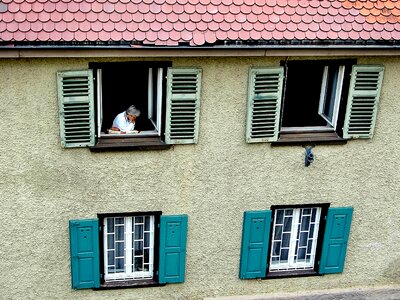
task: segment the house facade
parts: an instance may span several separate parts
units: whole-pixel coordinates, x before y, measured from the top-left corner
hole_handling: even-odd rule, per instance
[[[285,13],[280,14],[279,3],[253,4],[252,14],[232,1],[229,13],[224,14],[224,2],[213,15],[214,22],[219,14],[228,23],[231,12],[240,24],[240,13],[233,13],[238,6],[247,19],[237,32],[233,21],[229,30],[200,35],[193,33],[187,41],[178,21],[173,22],[181,36],[164,40],[156,24],[169,3],[153,3],[162,6],[161,12],[149,4],[149,11],[134,2],[143,12],[143,22],[127,20],[126,24],[138,24],[138,29],[126,27],[121,41],[129,38],[138,43],[118,44],[110,41],[121,24],[115,19],[120,6],[105,1],[100,12],[92,2],[82,2],[76,12],[72,1],[61,18],[66,23],[64,31],[57,19],[63,8],[23,4],[3,1],[0,6],[1,13],[0,82],[1,162],[2,258],[1,293],[5,299],[197,299],[228,296],[324,291],[328,294],[331,289],[398,288],[399,214],[397,200],[400,193],[398,116],[400,112],[399,69],[397,2],[385,8],[392,13],[383,25],[374,14],[359,15],[366,19],[346,32],[348,21],[341,23],[341,34],[347,33],[346,38],[331,35],[321,20],[313,42],[313,24],[304,32],[294,16],[313,16],[313,23],[326,9],[325,22],[334,7],[344,19],[355,12],[351,3],[339,1],[328,7],[288,2]],[[110,131],[115,116],[131,105],[142,111],[135,124],[135,132]],[[114,21],[114,30],[97,31],[97,45],[84,29],[93,12]],[[270,21],[277,15],[286,29],[255,30],[266,15]],[[184,10],[191,21],[199,17],[189,7],[203,4],[187,2]],[[42,29],[34,31],[33,12],[37,13]],[[109,45],[100,39],[102,33],[109,32]],[[141,26],[148,23],[144,38],[140,40]],[[85,32],[86,44],[80,42],[79,32]],[[48,20],[54,23],[54,30],[47,30]],[[247,22],[253,24],[253,30],[245,31]],[[291,16],[291,22],[283,23],[284,15]],[[287,30],[296,22],[298,31]],[[166,21],[179,10],[167,13]],[[79,23],[79,30],[73,31],[75,21]],[[257,6],[265,10],[257,15]],[[249,22],[254,14],[258,22]],[[25,32],[25,20],[31,28]],[[201,20],[208,20],[205,11]]]

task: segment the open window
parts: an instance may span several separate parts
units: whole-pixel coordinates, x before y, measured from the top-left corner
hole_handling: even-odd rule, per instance
[[[369,66],[355,65],[355,60],[329,60],[309,61],[283,61],[281,67],[275,68],[251,68],[249,79],[249,92],[247,116],[247,142],[290,142],[337,141],[352,138],[370,138],[373,133],[383,76],[383,66]]]
[[[170,144],[182,144],[197,143],[198,137],[200,106],[201,76],[201,69],[195,68],[172,68],[170,62],[120,62],[116,63],[91,63],[88,70],[57,72],[60,114],[60,130],[61,142],[64,147],[84,147],[89,146],[93,151],[112,148],[164,148]],[[114,119],[117,115],[125,112],[131,104],[142,112],[135,122],[135,132],[128,132],[110,131]]]
[[[96,73],[95,77],[97,96],[96,106],[97,110],[97,136],[101,138],[113,136],[114,137],[120,136],[121,132],[110,130],[114,119],[119,113],[124,112],[130,105],[134,105],[142,114],[136,119],[135,130],[139,132],[131,133],[122,133],[127,137],[162,136],[165,123],[166,95],[166,78],[167,70],[170,64],[166,63],[107,63],[105,64],[92,64]]]

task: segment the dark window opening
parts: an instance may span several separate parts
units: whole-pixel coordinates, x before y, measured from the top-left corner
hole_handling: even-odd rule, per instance
[[[347,97],[351,68],[355,61],[353,60],[336,60],[334,61],[287,61],[281,63],[285,68],[284,97],[282,105],[281,126],[281,132],[299,132],[327,131],[341,133],[344,118],[345,104]]]

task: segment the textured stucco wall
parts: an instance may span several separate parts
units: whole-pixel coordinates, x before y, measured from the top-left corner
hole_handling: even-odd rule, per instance
[[[0,163],[2,174],[0,181],[0,258],[0,299],[197,299],[205,297],[297,291],[400,284],[400,203],[400,150],[400,92],[398,88],[400,59],[394,58],[358,58],[358,63],[384,64],[386,69],[375,135],[372,140],[353,140],[344,145],[316,146],[313,151],[317,160],[308,168],[303,167],[304,149],[299,146],[272,147],[268,144],[246,144],[244,139],[246,110],[247,78],[249,66],[278,66],[281,58],[200,58],[196,59],[172,59],[174,66],[197,66],[203,68],[203,75],[199,143],[195,145],[179,145],[169,150],[92,153],[87,149],[63,149],[60,145],[56,77],[56,71],[71,69],[86,69],[89,61],[106,61],[106,59],[0,59]],[[160,210],[165,214],[187,213],[189,217],[188,246],[185,284],[169,284],[164,287],[96,291],[71,289],[68,226],[68,219],[93,218],[99,213],[141,211]],[[330,202],[332,206],[355,206],[354,214],[344,274],[268,280],[239,280],[238,275],[243,211],[265,209],[278,204],[322,203]]]

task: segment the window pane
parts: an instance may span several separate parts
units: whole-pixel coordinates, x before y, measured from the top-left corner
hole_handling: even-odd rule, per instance
[[[135,257],[135,263],[134,270],[137,271],[142,271],[143,269],[143,265],[142,267],[143,262],[143,258],[141,257]]]
[[[288,259],[289,250],[287,249],[282,249],[281,251],[281,255],[280,257],[281,261],[287,261]]]
[[[144,233],[144,247],[150,247],[150,233]]]
[[[280,253],[281,243],[279,242],[274,242],[273,247],[273,255],[279,255]]]
[[[114,256],[115,252],[116,251],[108,251],[108,257],[107,255],[108,263],[109,266],[114,265],[115,255]]]
[[[300,259],[304,260],[305,258],[306,251],[305,250],[307,249],[303,248],[299,248],[298,251],[297,256],[298,254],[298,258],[300,261]]]
[[[283,220],[284,212],[283,210],[277,210],[276,213],[276,223],[274,224],[283,224]]]
[[[149,249],[145,249],[144,252],[144,263],[149,263],[149,256],[150,254]]]
[[[149,271],[149,264],[144,264],[143,271]]]
[[[289,232],[291,231],[292,221],[292,217],[285,217],[284,220],[284,232]]]
[[[116,261],[116,272],[119,273],[124,272],[124,258],[117,258]]]
[[[134,247],[135,255],[141,255],[143,250],[143,242],[141,241],[136,241],[135,244],[135,249]]]
[[[135,237],[136,241],[138,239],[143,239],[143,225],[135,225]]]
[[[302,232],[300,235],[300,247],[305,247],[307,245],[308,237],[308,233],[306,232]]]
[[[119,257],[124,257],[124,242],[117,242],[116,245],[116,256]]]
[[[276,226],[275,229],[274,240],[281,240],[282,234],[282,226]]]
[[[150,216],[146,216],[145,219],[145,231],[150,231]]]
[[[290,233],[285,233],[284,235],[283,233],[282,240],[282,247],[289,247],[290,241]]]
[[[302,221],[301,230],[304,231],[308,231],[310,222],[310,216],[303,216]]]
[[[336,95],[336,91],[338,80],[338,66],[329,66],[328,70],[327,83],[326,90],[324,107],[323,112],[324,114],[330,122],[332,122],[334,107]]]
[[[116,229],[116,240],[119,241],[123,241],[124,239],[124,226],[117,226]]]
[[[107,232],[109,233],[113,233],[114,231],[114,218],[108,218],[106,219],[107,225]]]
[[[114,235],[107,235],[107,249],[114,249]]]
[[[143,217],[141,216],[139,217],[135,217],[135,223],[143,223]]]
[[[122,217],[119,217],[115,218],[115,224],[124,224],[124,218]]]

